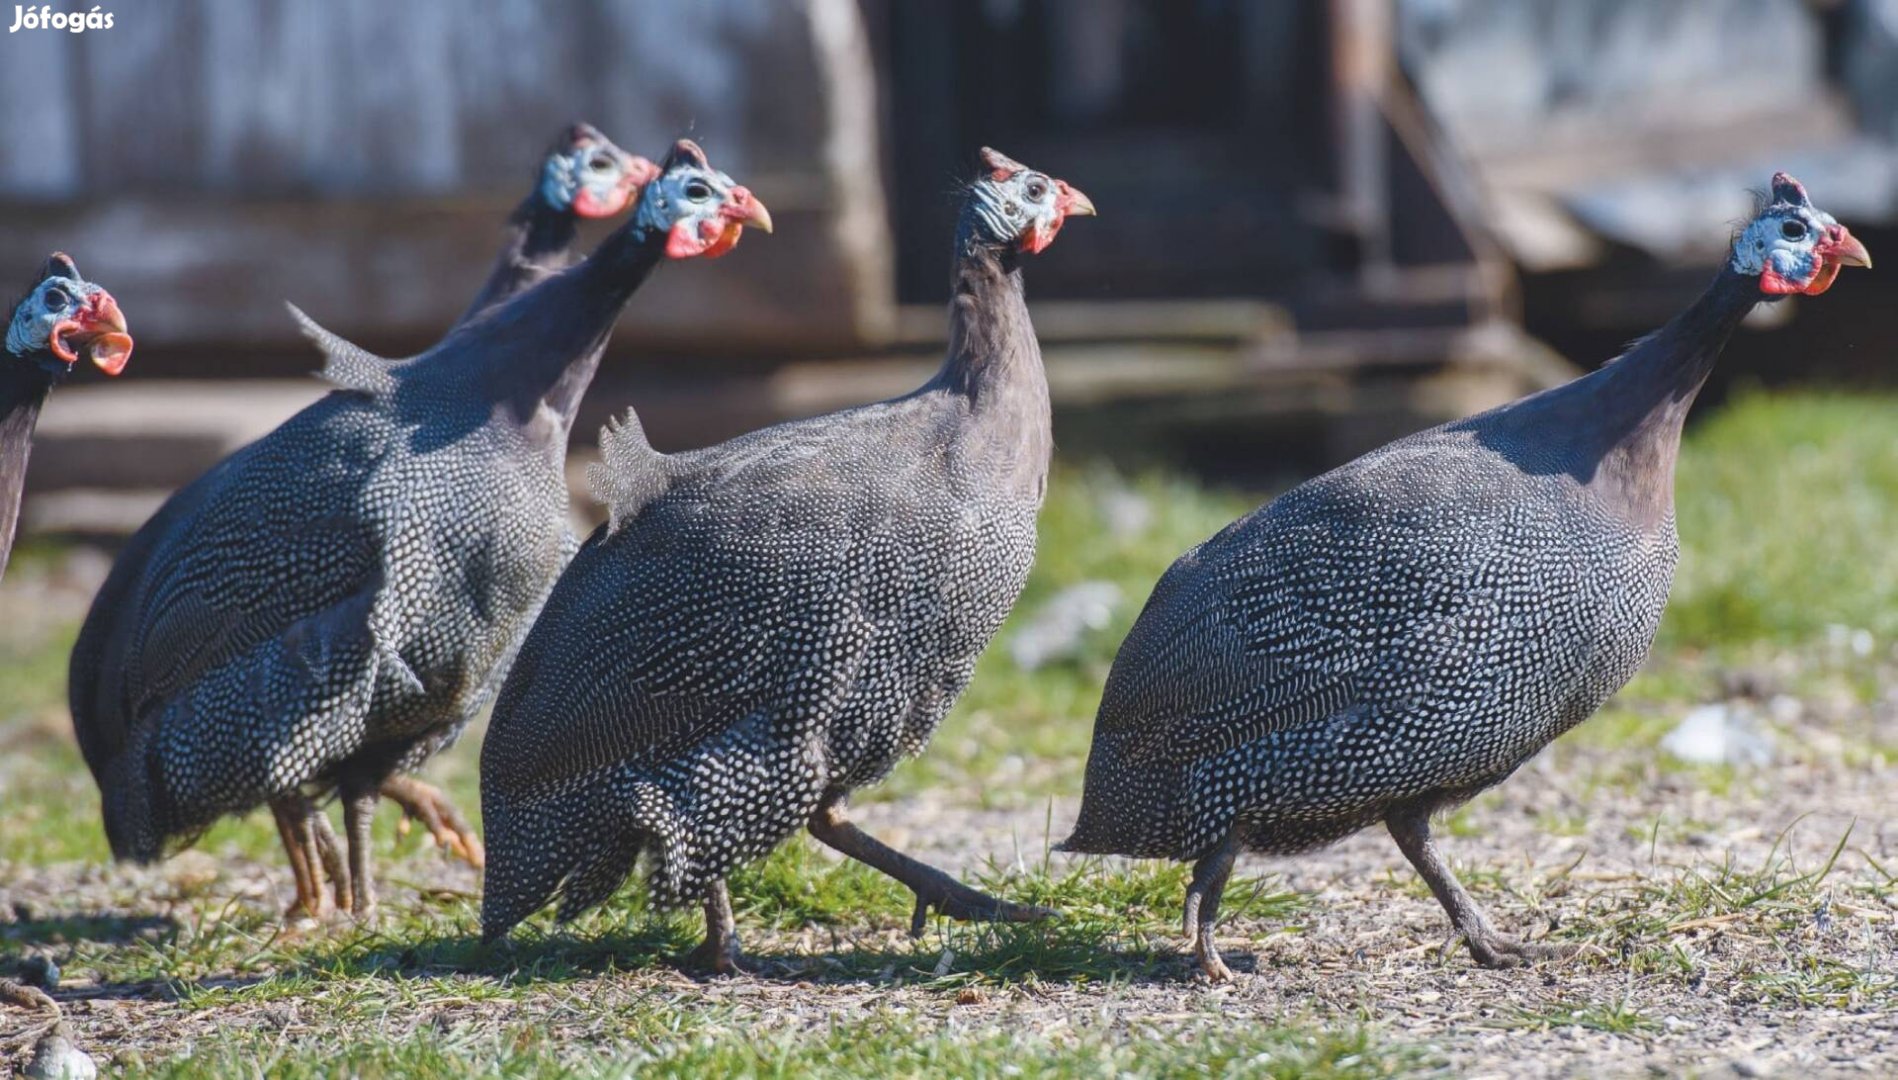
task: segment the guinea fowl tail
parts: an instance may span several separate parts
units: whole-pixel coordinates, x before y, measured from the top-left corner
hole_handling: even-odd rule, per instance
[[[1106,854],[1142,857],[1178,857],[1186,812],[1180,795],[1189,788],[1178,769],[1153,760],[1127,761],[1121,744],[1097,738],[1088,761],[1081,809],[1070,835],[1053,849],[1076,854]]]
[[[1068,837],[1055,845],[1053,850],[1066,853],[1087,854],[1119,854],[1115,841],[1115,828],[1110,815],[1103,810],[1103,799],[1084,795],[1082,807],[1076,822]]]
[[[558,897],[557,919],[566,922],[608,899],[632,872],[642,849],[654,851],[653,890],[660,897],[674,895],[682,888],[679,852],[685,832],[665,793],[650,782],[638,780],[625,783],[563,785],[557,790],[516,799],[497,796],[484,784],[483,812],[487,857],[481,916],[483,942],[500,940],[516,925]]]
[[[103,822],[111,851],[116,859],[144,864],[157,861],[165,855],[166,839],[160,823],[160,793],[153,790],[155,763],[152,750],[142,732],[130,745],[102,765],[99,775]]]

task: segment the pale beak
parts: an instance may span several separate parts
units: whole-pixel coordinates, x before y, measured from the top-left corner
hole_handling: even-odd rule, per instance
[[[1067,203],[1066,216],[1097,216],[1097,211],[1090,198],[1078,189],[1068,185],[1065,189]]]
[[[1841,238],[1833,248],[1831,254],[1835,261],[1841,265],[1868,268],[1872,266],[1871,258],[1864,244],[1840,226]]]
[[[734,199],[736,213],[735,218],[739,223],[750,226],[768,234],[773,233],[773,224],[769,211],[761,201],[749,193],[748,189],[740,187],[733,190],[733,196],[743,193],[743,199]]]

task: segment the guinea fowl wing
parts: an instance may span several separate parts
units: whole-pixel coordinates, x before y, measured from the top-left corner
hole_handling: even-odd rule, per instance
[[[325,416],[347,415],[347,405],[318,408],[227,460],[178,495],[134,537],[96,600],[74,651],[71,682],[75,726],[89,763],[99,774],[128,743],[139,726],[212,672],[276,639],[300,623],[345,604],[373,589],[381,575],[378,546],[368,524],[337,510],[361,480],[340,470],[310,486],[311,462],[299,449],[310,425],[347,430],[353,425],[322,422]],[[301,500],[283,499],[294,476],[305,481]]]
[[[1098,732],[1118,743],[1122,760],[1192,762],[1298,726],[1320,723],[1366,704],[1396,705],[1430,696],[1424,682],[1461,684],[1478,676],[1466,668],[1474,655],[1464,648],[1470,630],[1495,614],[1498,598],[1482,577],[1510,500],[1486,496],[1503,490],[1508,478],[1481,465],[1439,468],[1449,460],[1396,449],[1318,478],[1232,525],[1181,559],[1164,577],[1119,654],[1104,693]],[[1428,519],[1450,511],[1460,515],[1466,547],[1437,543]],[[1396,491],[1412,493],[1395,519],[1387,511]],[[1432,499],[1464,493],[1435,511]]]
[[[621,763],[659,760],[747,719],[837,697],[854,683],[869,635],[878,544],[846,500],[824,497],[842,477],[835,448],[814,425],[786,425],[701,453],[672,459],[678,474],[669,488],[614,531],[605,526],[591,536],[547,602],[561,617],[538,624],[516,663],[482,752],[497,783],[521,792]],[[837,648],[853,653],[853,663],[837,664]]]

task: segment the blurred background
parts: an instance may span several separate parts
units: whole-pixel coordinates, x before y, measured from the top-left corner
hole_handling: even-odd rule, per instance
[[[126,380],[62,390],[42,421],[25,514],[28,534],[117,534],[140,523],[161,496],[321,393],[282,300],[374,350],[398,356],[425,348],[456,317],[486,272],[501,224],[561,124],[586,118],[628,148],[653,156],[686,132],[771,205],[780,227],[727,260],[662,273],[630,309],[575,433],[582,449],[609,414],[635,402],[662,448],[704,444],[763,424],[901,393],[927,376],[942,348],[953,191],[984,142],[1083,187],[1102,211],[1034,265],[1029,276],[1065,453],[1175,466],[1251,487],[1334,463],[1406,431],[1491,405],[1598,363],[1692,299],[1773,170],[1788,169],[1877,252],[1889,247],[1898,169],[1898,0],[694,0],[600,0],[551,10],[530,0],[121,1],[111,30],[0,37],[0,250],[23,278],[57,247],[120,297],[139,344]],[[1888,271],[1843,276],[1817,318],[1803,301],[1763,309],[1730,351],[1708,399],[1716,404],[1735,382],[1859,384],[1892,379]]]

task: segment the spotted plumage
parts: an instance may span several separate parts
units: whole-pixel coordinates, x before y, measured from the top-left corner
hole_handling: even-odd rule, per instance
[[[367,866],[368,825],[378,794],[389,794],[477,863],[480,844],[433,791],[400,775],[452,743],[486,700],[571,551],[564,458],[571,420],[622,307],[664,255],[670,232],[630,220],[585,261],[521,292],[418,356],[398,361],[375,357],[310,325],[338,389],[178,492],[131,540],[97,598],[72,655],[71,704],[80,744],[102,790],[107,834],[118,857],[153,860],[190,839],[221,816],[271,804],[298,882],[298,906],[315,914],[324,904],[318,871],[329,873],[341,904],[362,912],[374,904]],[[701,179],[712,189],[704,205],[680,209],[678,225],[717,215],[732,187],[689,142],[679,144],[665,168]],[[345,868],[315,800],[335,790],[344,802],[350,864]]]
[[[867,838],[843,818],[843,798],[925,747],[1023,587],[1031,563],[1050,450],[1047,388],[1021,288],[1020,253],[1091,205],[1066,185],[988,152],[989,174],[972,185],[959,232],[949,356],[935,379],[902,398],[756,432],[708,449],[668,456],[651,449],[634,420],[606,432],[594,485],[612,512],[561,578],[500,695],[482,754],[483,812],[493,853],[484,889],[483,933],[495,938],[558,894],[562,918],[605,900],[647,853],[651,897],[662,906],[707,901],[707,961],[727,968],[736,956],[722,878],[801,828],[908,883],[918,894],[917,920],[931,905],[953,916],[1028,917],[1038,913],[988,898]]]
[[[1209,977],[1227,974],[1210,940],[1219,897],[1236,851],[1297,852],[1384,821],[1484,964],[1513,964],[1539,952],[1496,933],[1447,869],[1428,835],[1428,815],[1501,781],[1555,738],[1590,715],[1640,667],[1659,624],[1678,555],[1671,480],[1683,419],[1728,336],[1754,304],[1785,292],[1763,281],[1763,267],[1805,267],[1790,283],[1802,292],[1824,291],[1830,260],[1863,261],[1863,249],[1840,227],[1782,228],[1783,221],[1820,222],[1801,188],[1782,175],[1758,220],[1736,239],[1736,256],[1697,303],[1614,363],[1562,387],[1403,439],[1300,486],[1183,555],[1161,579],[1115,661],[1098,714],[1080,817],[1065,850],[1199,860],[1188,902],[1188,934]],[[1746,261],[1753,239],[1766,234],[1800,250]]]

